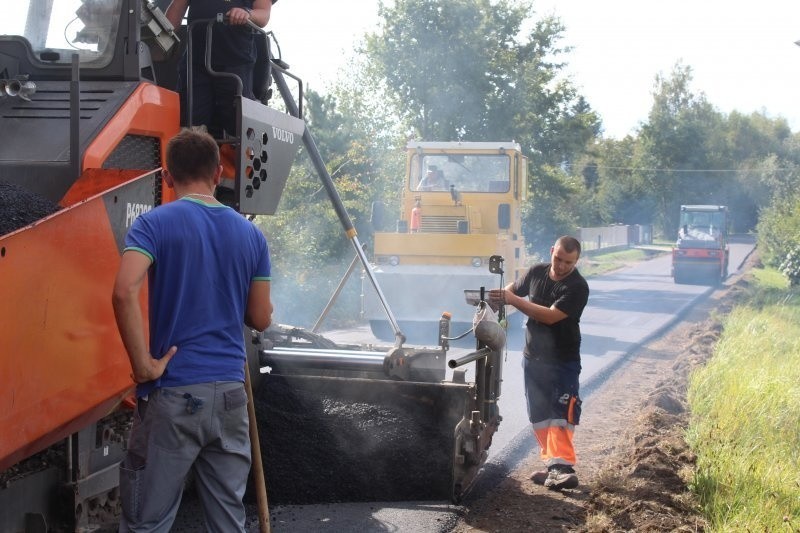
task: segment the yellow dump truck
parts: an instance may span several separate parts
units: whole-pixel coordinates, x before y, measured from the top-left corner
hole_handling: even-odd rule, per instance
[[[408,339],[418,343],[438,343],[438,321],[445,310],[452,315],[451,333],[456,334],[470,327],[474,310],[465,300],[465,290],[497,287],[522,275],[526,261],[525,241],[522,234],[520,208],[527,195],[527,159],[516,142],[410,142],[407,146],[406,173],[402,187],[400,214],[392,231],[375,233],[372,267],[401,331]],[[364,315],[376,337],[387,340],[396,336],[393,321],[387,317],[373,291],[364,287]],[[491,256],[501,256],[502,262],[489,268]],[[518,316],[509,315],[509,322],[514,325],[521,323]]]

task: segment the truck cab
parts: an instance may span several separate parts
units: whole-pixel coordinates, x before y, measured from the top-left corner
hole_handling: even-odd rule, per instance
[[[526,259],[525,242],[522,233],[520,207],[527,194],[527,159],[516,142],[409,142],[406,149],[406,174],[402,184],[399,216],[392,231],[375,232],[373,270],[405,335],[419,342],[436,342],[439,318],[444,311],[451,313],[454,334],[470,327],[473,309],[465,302],[464,290],[499,287],[523,275]],[[374,335],[383,339],[393,338],[389,325],[369,288],[365,288],[364,312]],[[502,256],[504,277],[489,272],[489,259],[493,256]]]

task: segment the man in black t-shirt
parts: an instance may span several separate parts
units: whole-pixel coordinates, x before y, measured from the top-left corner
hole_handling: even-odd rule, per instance
[[[536,471],[531,477],[534,482],[555,490],[578,487],[578,479],[574,469],[576,458],[573,442],[574,427],[579,423],[581,404],[579,395],[580,355],[581,336],[579,322],[589,296],[588,284],[575,267],[581,252],[580,242],[572,237],[564,236],[559,238],[551,249],[551,262],[533,265],[524,276],[503,289],[490,290],[489,296],[492,303],[512,305],[528,317],[523,362],[528,413],[535,436],[540,446],[540,456],[548,470]]]
[[[188,25],[198,20],[215,19],[218,13],[225,14],[226,24],[214,24],[212,34],[211,65],[214,71],[236,74],[243,83],[242,95],[253,100],[253,70],[256,60],[256,49],[255,38],[265,38],[262,34],[255,36],[252,29],[247,26],[248,20],[263,28],[269,22],[272,4],[278,0],[172,0],[165,14],[175,28],[179,27],[188,9]],[[214,138],[223,138],[223,131],[235,137],[235,116],[234,111],[235,81],[228,77],[216,78],[208,74],[205,66],[206,24],[197,24],[192,35],[192,125],[205,125]],[[181,94],[182,124],[188,124],[187,93],[187,58],[184,56],[178,75],[178,90]]]

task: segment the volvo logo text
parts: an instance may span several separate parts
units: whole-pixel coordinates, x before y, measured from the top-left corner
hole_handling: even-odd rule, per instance
[[[292,144],[294,143],[294,135],[292,132],[272,126],[273,136],[277,140]]]

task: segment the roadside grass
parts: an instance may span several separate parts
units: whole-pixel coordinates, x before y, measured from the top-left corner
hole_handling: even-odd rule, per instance
[[[692,486],[700,501],[711,531],[800,531],[800,294],[790,289],[784,277],[774,270],[756,269],[742,304],[735,307],[724,321],[724,330],[712,359],[690,377],[688,397],[692,418],[686,438],[697,455],[697,467]]]
[[[631,248],[623,250],[605,253],[599,252],[594,252],[583,254],[578,264],[578,268],[584,277],[599,275],[610,272],[637,262],[649,259],[658,255],[662,255],[669,252],[671,248],[667,246],[654,245],[646,248]]]

